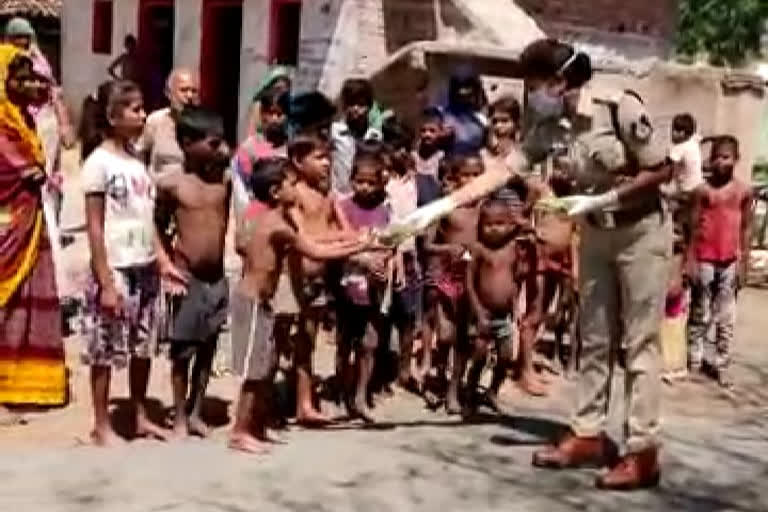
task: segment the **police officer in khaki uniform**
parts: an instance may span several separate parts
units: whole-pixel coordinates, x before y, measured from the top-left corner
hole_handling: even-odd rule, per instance
[[[534,454],[533,465],[552,468],[573,468],[596,465],[610,469],[595,482],[602,489],[633,489],[656,485],[660,474],[658,458],[660,363],[659,332],[672,237],[669,220],[663,211],[659,186],[670,180],[673,170],[664,157],[668,146],[659,140],[665,131],[655,128],[639,96],[628,91],[606,101],[610,122],[606,129],[594,129],[571,146],[578,177],[588,195],[569,197],[569,215],[583,220],[581,270],[583,367],[579,378],[577,405],[569,433],[557,443]],[[562,117],[571,98],[578,98],[578,91],[593,75],[589,57],[558,41],[547,39],[533,42],[523,51],[519,64],[525,78],[527,96],[526,117],[541,126]],[[511,177],[524,175],[524,169],[546,153],[553,130],[533,128],[527,132],[523,153],[512,155],[505,168],[489,167],[484,174],[458,190],[415,213],[409,228],[418,229],[459,205],[476,200],[503,186]],[[603,433],[608,412],[610,383],[615,362],[621,349],[626,369],[626,453],[620,459],[616,445]],[[524,178],[529,187],[536,187],[535,179]]]
[[[672,243],[671,218],[664,212],[659,185],[670,178],[672,171],[667,159],[666,130],[655,129],[638,94],[628,91],[607,102],[612,125],[606,130],[596,130],[578,139],[572,146],[577,178],[592,195],[569,198],[569,214],[583,219],[580,261],[582,359],[576,407],[571,423],[571,432],[556,444],[534,453],[533,464],[540,467],[565,468],[595,464],[612,468],[597,480],[598,487],[610,489],[632,489],[657,485],[660,474],[658,462],[660,399],[660,330]],[[612,373],[620,354],[625,366],[625,432],[626,454],[619,460],[616,447],[604,433],[609,408]],[[622,188],[632,187],[632,194],[620,194]]]

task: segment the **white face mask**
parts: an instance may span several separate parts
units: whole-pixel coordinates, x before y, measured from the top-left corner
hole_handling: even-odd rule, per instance
[[[555,96],[548,93],[543,87],[528,93],[527,102],[526,115],[531,116],[533,121],[553,120],[552,119],[558,120],[564,115],[565,109],[563,97],[559,95]]]
[[[530,162],[535,163],[542,161],[552,152],[557,142],[563,139],[564,131],[559,123],[565,112],[564,98],[559,95],[554,96],[544,88],[539,88],[528,93],[524,119],[526,127],[523,140],[523,148]]]

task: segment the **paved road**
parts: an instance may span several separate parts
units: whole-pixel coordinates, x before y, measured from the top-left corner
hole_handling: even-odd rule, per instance
[[[73,439],[87,432],[88,412],[83,369],[75,369],[75,404],[64,410],[32,417],[30,425],[0,432],[0,511],[212,511],[235,512],[256,510],[316,511],[505,510],[569,511],[666,510],[727,511],[768,510],[768,488],[764,484],[768,471],[768,356],[761,334],[768,331],[768,293],[749,289],[741,299],[736,371],[737,391],[731,396],[722,395],[711,383],[685,383],[665,390],[664,476],[660,490],[623,495],[597,493],[591,489],[594,471],[554,472],[535,470],[528,464],[535,444],[562,425],[573,391],[566,382],[553,399],[525,399],[509,389],[505,399],[511,415],[499,418],[489,415],[472,424],[461,424],[443,415],[425,411],[419,400],[402,394],[376,408],[383,425],[367,429],[356,426],[325,432],[290,429],[284,436],[286,445],[276,446],[271,456],[255,457],[231,453],[224,448],[225,427],[218,428],[213,440],[169,444],[141,441],[111,451],[76,445]],[[223,415],[236,387],[233,380],[224,378],[213,383],[213,402]],[[161,363],[152,385],[159,399],[168,404],[167,368]],[[328,370],[330,347],[323,347],[324,372]],[[119,377],[116,381],[118,397],[126,394]],[[618,436],[618,422],[611,431]]]
[[[227,377],[212,382],[210,408],[219,425],[212,439],[171,444],[137,441],[117,450],[101,450],[77,443],[88,431],[89,414],[86,370],[76,364],[79,341],[71,339],[68,346],[73,385],[73,403],[65,409],[30,416],[30,425],[0,430],[0,510],[17,512],[246,511],[488,511],[609,511],[652,510],[741,511],[768,510],[768,354],[762,334],[768,332],[768,292],[748,289],[740,299],[738,342],[735,350],[736,392],[726,397],[712,383],[686,383],[665,389],[664,475],[660,490],[623,495],[597,493],[591,487],[594,471],[550,472],[532,469],[530,459],[534,446],[563,425],[573,396],[571,383],[564,382],[551,399],[524,399],[511,388],[504,394],[509,416],[486,416],[471,424],[462,424],[443,415],[425,411],[420,401],[404,394],[384,402],[376,411],[383,424],[375,428],[347,427],[325,432],[290,429],[270,456],[252,457],[226,451],[224,443],[237,382]],[[153,374],[150,393],[166,406],[170,403],[167,362],[160,361]],[[327,374],[331,366],[331,347],[321,344],[319,372]],[[114,378],[115,397],[127,396],[124,374]],[[69,247],[74,269],[83,263],[82,246]],[[125,400],[118,399],[115,416],[123,424]],[[618,437],[620,430],[616,420],[611,433]],[[70,208],[76,216],[81,207]],[[616,387],[615,399],[623,393]]]

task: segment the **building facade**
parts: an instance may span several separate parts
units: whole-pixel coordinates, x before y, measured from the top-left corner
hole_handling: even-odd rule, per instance
[[[77,111],[84,98],[109,78],[107,70],[111,62],[123,53],[125,36],[132,35],[138,39],[141,84],[149,107],[162,107],[164,82],[171,68],[182,66],[200,70],[202,95],[206,105],[215,108],[225,116],[229,138],[234,138],[237,127],[242,131],[254,88],[272,62],[296,65],[301,0],[66,0],[62,13],[62,36],[63,84],[68,103]]]
[[[272,62],[297,67],[296,85],[299,90],[318,88],[331,96],[336,95],[344,76],[369,74],[385,63],[389,55],[407,43],[418,40],[451,40],[503,46],[543,35],[537,25],[510,0],[119,0],[68,0],[63,4],[62,31],[63,85],[68,102],[76,113],[84,98],[108,78],[107,68],[123,51],[123,40],[130,34],[138,39],[141,82],[149,108],[163,105],[163,82],[171,68],[182,66],[200,69],[204,103],[224,113],[230,139],[237,130],[242,135],[254,89]]]

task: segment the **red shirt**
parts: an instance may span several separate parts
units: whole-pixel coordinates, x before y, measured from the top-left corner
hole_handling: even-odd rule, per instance
[[[747,199],[749,192],[745,185],[735,179],[719,189],[705,184],[699,200],[700,211],[694,244],[695,253],[697,260],[707,262],[722,263],[736,260],[740,254],[742,211],[743,201]]]

